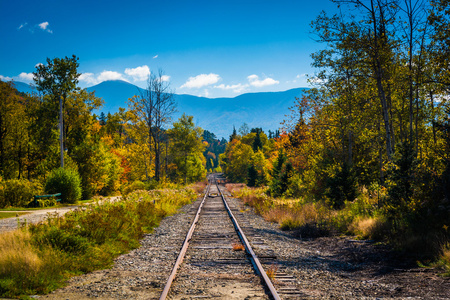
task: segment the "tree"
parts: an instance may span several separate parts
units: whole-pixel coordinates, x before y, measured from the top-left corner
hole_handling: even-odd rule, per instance
[[[251,164],[251,159],[254,154],[251,146],[244,143],[237,139],[233,139],[230,143],[228,143],[226,148],[225,153],[220,155],[220,164],[223,170],[227,177],[236,182],[247,182],[248,173],[248,169]]]
[[[387,159],[391,160],[394,150],[395,139],[393,130],[392,113],[392,90],[390,85],[393,78],[392,73],[399,43],[395,36],[394,24],[396,15],[399,9],[395,2],[390,0],[371,0],[366,2],[359,0],[336,0],[337,5],[346,4],[353,7],[352,11],[360,12],[360,15],[344,15],[329,17],[323,12],[313,24],[314,31],[318,33],[319,41],[327,43],[331,48],[314,54],[314,66],[322,68],[329,68],[331,76],[343,77],[342,75],[358,76],[360,80],[365,77],[372,85],[372,89],[376,94],[372,97],[378,101],[384,126],[384,136]],[[323,71],[321,79],[326,79]],[[346,72],[352,70],[350,73]]]
[[[106,117],[104,113],[105,112],[101,112],[99,119],[99,122],[101,126],[107,125],[106,124],[108,119]]]
[[[235,127],[233,125],[233,131],[232,136],[231,134],[229,140],[230,142],[233,141],[235,139],[239,138],[238,137]]]
[[[239,134],[242,136],[244,136],[248,134],[249,132],[250,134],[250,129],[247,123],[244,122],[240,127],[239,130]]]
[[[13,87],[11,83],[0,81],[0,175],[5,179],[11,179],[15,177],[19,179],[22,177],[25,167],[25,159],[27,154],[29,142],[29,125],[30,119],[27,114],[28,104],[34,100],[34,99],[25,95],[20,95],[17,90]]]
[[[202,142],[202,137],[203,131],[200,127],[196,127],[193,121],[193,116],[187,116],[183,114],[168,132],[172,142],[172,146],[170,149],[171,153],[179,174],[183,176],[185,184],[186,183],[193,181],[199,180],[206,175],[205,165],[206,161],[203,155],[204,145]]]
[[[78,59],[74,54],[71,58],[66,57],[62,59],[58,58],[51,59],[47,57],[47,65],[40,64],[36,66],[36,71],[33,73],[34,77],[33,79],[36,84],[38,90],[44,94],[48,94],[55,102],[59,102],[59,117],[60,139],[60,144],[61,166],[63,169],[64,165],[64,138],[63,134],[64,130],[63,113],[65,103],[69,93],[76,89],[78,78],[81,74],[77,72],[79,66]]]
[[[256,135],[252,145],[253,151],[256,152],[261,149],[263,148],[263,146],[260,135],[260,134],[259,130],[257,133],[256,131]]]
[[[140,96],[136,97],[130,98],[128,104],[129,108],[129,112],[132,116],[132,119],[136,122],[140,121],[144,123],[149,137],[148,141],[150,149],[153,149],[154,159],[154,167],[155,173],[154,177],[156,181],[160,181],[161,171],[161,156],[163,152],[164,138],[164,128],[171,120],[171,116],[176,110],[176,103],[169,84],[165,79],[163,71],[159,70],[157,75],[153,73],[149,75],[147,83],[147,89],[141,92]]]

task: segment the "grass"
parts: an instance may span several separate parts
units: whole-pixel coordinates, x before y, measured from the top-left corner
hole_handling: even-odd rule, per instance
[[[45,208],[39,207],[28,208],[20,207],[10,207],[6,208],[0,209],[0,212],[18,211],[36,211],[50,208],[48,207],[43,207]]]
[[[256,213],[260,214],[267,221],[280,224],[279,225],[282,230],[291,230],[298,236],[304,238],[311,238],[328,235],[332,232],[353,235],[359,238],[382,238],[385,230],[385,221],[377,212],[378,197],[371,195],[367,190],[361,191],[360,196],[352,202],[346,202],[344,208],[340,210],[334,210],[321,201],[313,202],[304,199],[274,198],[267,196],[267,188],[249,188],[242,184],[227,184],[226,187],[235,196],[243,200],[244,204],[254,208]]]
[[[419,261],[418,263],[420,267],[429,268],[438,268],[444,271],[443,272],[440,276],[446,277],[450,277],[450,243],[445,243],[441,248],[441,253],[436,261],[432,262],[423,263]]]
[[[278,270],[278,266],[272,265],[266,270],[266,273],[269,278],[269,279],[273,281],[275,279],[276,273]]]
[[[53,208],[77,206],[86,205],[93,203],[95,203],[96,199],[90,199],[88,200],[80,200],[76,202],[78,203],[72,204],[66,204],[68,203],[63,204],[57,203],[57,204],[53,206],[43,207],[9,207],[0,209],[0,213],[2,212],[6,212],[15,211],[13,212],[20,211],[36,211]]]
[[[20,213],[12,212],[8,212],[0,211],[0,219],[10,218],[28,214],[27,212],[18,212]]]
[[[444,245],[442,250],[443,250],[438,263],[445,271],[445,272],[443,275],[447,277],[450,277],[450,243],[446,243],[448,244]]]
[[[140,246],[139,241],[145,233],[150,233],[163,217],[175,213],[180,206],[189,203],[197,197],[197,193],[191,188],[170,189],[166,188],[152,191],[134,191],[120,201],[99,203],[98,201],[91,205],[81,207],[67,214],[63,217],[51,216],[44,222],[39,224],[31,224],[19,230],[9,233],[0,234],[0,297],[18,297],[24,295],[47,293],[61,286],[66,279],[72,276],[96,270],[110,267],[117,256]]]
[[[430,229],[426,231],[408,230],[402,227],[395,228],[380,208],[379,201],[386,195],[386,191],[374,192],[362,186],[355,201],[346,201],[342,209],[337,210],[330,207],[325,200],[319,201],[307,198],[303,199],[275,198],[267,196],[267,188],[249,188],[242,184],[226,184],[227,188],[234,196],[243,200],[245,205],[252,207],[254,211],[262,216],[269,222],[278,223],[282,230],[291,231],[292,235],[302,238],[313,238],[331,235],[350,235],[357,239],[369,239],[391,245],[394,250],[399,251],[406,257],[428,261],[427,265],[442,268],[444,276],[450,276],[450,244],[448,240],[448,228],[445,224],[442,229]]]

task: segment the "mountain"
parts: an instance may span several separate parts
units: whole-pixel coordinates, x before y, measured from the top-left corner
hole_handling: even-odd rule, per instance
[[[105,102],[103,106],[98,112],[103,112],[106,114],[109,112],[114,113],[119,111],[119,107],[127,108],[127,100],[135,95],[140,95],[141,88],[127,82],[120,80],[112,80],[106,81],[86,89],[90,92],[95,92],[96,97],[101,97]]]
[[[204,129],[212,132],[219,137],[223,137],[227,139],[232,132],[234,126],[238,129],[243,123],[247,123],[250,128],[258,127],[262,127],[264,131],[279,129],[281,121],[290,113],[288,108],[294,105],[295,97],[301,97],[308,88],[298,88],[280,92],[248,93],[232,98],[208,98],[182,94],[181,95],[175,94],[174,96],[177,103],[177,108],[178,112],[172,117],[175,122],[183,113],[194,116],[194,120],[196,124]],[[103,107],[94,113],[98,114],[103,111],[105,114],[118,112],[119,107],[127,108],[127,100],[135,95],[140,95],[141,88],[124,81],[117,80],[113,81],[106,81],[86,89],[91,92],[95,91],[96,96],[103,98],[105,102]],[[19,91],[26,92],[31,92],[35,91],[34,87],[28,85],[20,82],[15,82],[16,87]]]
[[[248,93],[232,98],[208,98],[182,94],[175,94],[174,96],[177,103],[177,108],[178,112],[173,117],[174,120],[178,119],[183,113],[194,116],[194,120],[197,126],[212,132],[218,136],[227,138],[232,132],[234,126],[238,129],[245,122],[250,128],[257,127],[262,127],[264,131],[279,129],[281,121],[290,113],[288,108],[294,105],[295,97],[301,97],[308,88],[298,88],[280,92]],[[113,113],[118,111],[119,107],[127,108],[127,99],[135,95],[140,95],[141,88],[123,81],[117,80],[115,81],[106,81],[87,89],[90,91],[94,91],[97,96],[102,98],[106,101],[104,107],[100,110],[106,114],[109,112]]]
[[[12,82],[15,88],[19,91],[25,93],[34,94],[32,93],[37,93],[35,86],[25,83],[17,81],[14,81]]]

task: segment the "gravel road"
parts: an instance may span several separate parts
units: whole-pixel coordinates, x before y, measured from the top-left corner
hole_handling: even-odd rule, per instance
[[[63,215],[68,212],[72,210],[76,209],[80,206],[71,206],[69,207],[62,207],[45,209],[41,210],[25,211],[18,211],[15,213],[22,213],[26,212],[27,214],[12,218],[0,219],[0,232],[10,231],[17,229],[19,224],[30,223],[37,223],[43,221],[50,215]]]
[[[77,205],[72,206],[56,207],[45,209],[40,210],[20,211],[8,211],[15,213],[28,213],[17,217],[10,218],[0,219],[0,233],[17,229],[19,224],[30,223],[36,223],[44,221],[49,215],[56,216],[56,215],[61,216],[70,211],[78,209],[81,206]],[[99,203],[106,201],[116,201],[120,199],[120,197],[110,197],[106,198],[100,198]]]

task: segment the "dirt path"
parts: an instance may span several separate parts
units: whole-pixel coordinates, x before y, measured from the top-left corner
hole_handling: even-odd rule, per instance
[[[82,206],[87,206],[85,205],[73,205],[75,206],[56,207],[45,209],[40,210],[20,211],[9,211],[7,212],[23,213],[27,213],[27,214],[16,217],[0,219],[0,233],[17,229],[19,224],[28,223],[36,223],[44,221],[49,215],[56,215],[61,216],[65,214],[70,211],[75,210]],[[100,201],[117,201],[120,197],[108,197]]]

